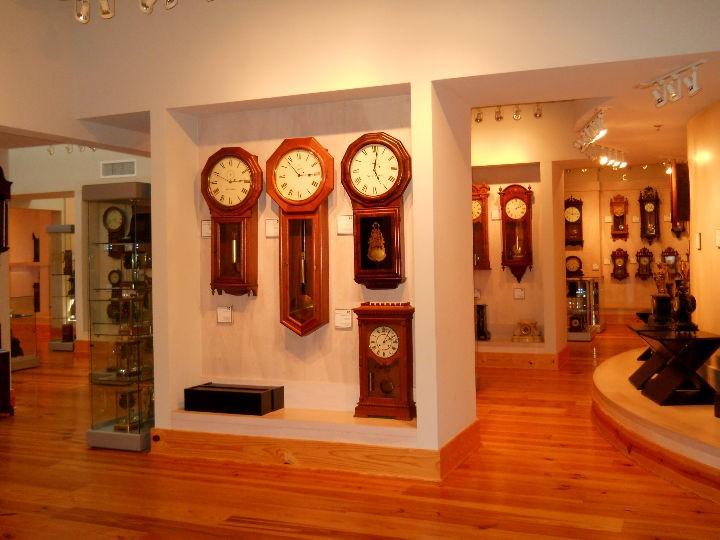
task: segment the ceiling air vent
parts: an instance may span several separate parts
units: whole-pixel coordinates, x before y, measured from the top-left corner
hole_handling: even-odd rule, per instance
[[[123,177],[136,176],[136,160],[127,160],[123,161],[101,161],[101,178],[110,178]]]

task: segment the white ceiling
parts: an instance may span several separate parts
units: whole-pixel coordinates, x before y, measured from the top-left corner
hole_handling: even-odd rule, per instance
[[[622,150],[629,164],[657,163],[667,159],[686,160],[686,126],[689,119],[698,112],[720,99],[720,53],[710,53],[572,67],[478,76],[439,82],[453,90],[466,102],[475,107],[575,100],[586,100],[588,107],[584,115],[579,117],[576,126],[579,130],[597,107],[607,108],[604,114],[608,134],[599,144]],[[698,80],[701,91],[694,96],[685,95],[676,102],[667,104],[660,108],[656,107],[650,89],[638,89],[639,84],[701,59],[707,60],[699,67]],[[56,137],[24,132],[4,132],[0,130],[0,147],[13,148],[62,143]],[[149,115],[146,111],[132,114],[105,117],[96,121],[122,128],[148,133],[150,129]],[[92,142],[92,146],[102,147],[101,143]]]

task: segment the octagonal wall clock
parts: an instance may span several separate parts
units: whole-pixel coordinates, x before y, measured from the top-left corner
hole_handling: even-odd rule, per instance
[[[256,157],[240,147],[223,147],[208,158],[201,174],[201,192],[209,208],[211,216],[211,281],[210,286],[213,293],[237,295],[257,295],[257,223],[258,219],[257,202],[263,186],[263,174]]]
[[[375,132],[362,135],[348,146],[341,163],[341,182],[351,200],[353,211],[354,265],[355,281],[371,289],[393,289],[405,280],[403,254],[403,195],[411,178],[411,159],[401,140],[382,132]]]
[[[267,193],[278,204],[280,233],[280,323],[302,337],[329,323],[328,206],[327,199],[334,186],[334,160],[327,150],[313,137],[285,139],[267,161],[266,169],[268,174]]]

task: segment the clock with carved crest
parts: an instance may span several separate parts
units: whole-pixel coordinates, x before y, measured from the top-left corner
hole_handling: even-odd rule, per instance
[[[209,208],[212,222],[211,237],[211,290],[220,294],[224,292],[232,295],[257,294],[257,223],[258,219],[257,202],[263,186],[263,174],[256,157],[241,147],[223,147],[208,158],[201,174],[201,192]]]
[[[611,277],[620,281],[624,280],[628,277],[627,264],[628,258],[628,254],[625,250],[618,248],[611,253],[611,258],[612,266]]]
[[[610,206],[612,222],[611,229],[611,236],[613,240],[622,239],[627,240],[629,232],[628,229],[627,217],[628,209],[628,199],[621,194],[617,194],[610,200]]]
[[[646,280],[654,275],[652,268],[654,258],[654,254],[648,248],[644,247],[637,251],[636,256],[638,267],[635,276],[642,280]]]
[[[473,261],[475,270],[490,270],[490,265],[488,243],[488,197],[490,189],[487,184],[477,184],[472,183],[472,208],[473,230]]]
[[[266,169],[268,174],[267,193],[279,206],[280,246],[280,322],[289,329],[303,337],[329,322],[328,204],[327,199],[334,186],[334,159],[313,137],[285,139],[267,161]]]
[[[499,190],[501,210],[502,248],[501,260],[502,268],[508,267],[519,283],[527,268],[531,268],[533,263],[532,254],[532,192],[530,187],[525,188],[518,184],[513,184]]]
[[[567,246],[583,246],[582,209],[583,201],[575,198],[572,195],[564,201],[565,244]]]
[[[367,302],[354,309],[358,319],[360,396],[355,411],[355,417],[386,417],[402,420],[410,420],[416,416],[416,407],[413,397],[413,368],[412,323],[414,308],[408,303],[381,303]]]
[[[640,213],[640,222],[641,238],[648,241],[649,244],[660,237],[659,208],[660,203],[657,191],[653,187],[649,186],[642,190],[639,197]]]
[[[411,178],[411,157],[400,140],[386,133],[377,132],[362,135],[348,146],[341,163],[341,182],[351,200],[353,212],[354,262],[355,281],[371,289],[393,289],[405,281],[403,258],[403,195]]]

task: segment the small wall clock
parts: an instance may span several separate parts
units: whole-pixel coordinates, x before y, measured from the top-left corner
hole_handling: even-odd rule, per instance
[[[341,181],[352,203],[353,211],[354,259],[355,281],[371,289],[393,289],[405,280],[403,260],[403,194],[411,178],[411,158],[401,141],[385,133],[365,133],[348,146],[341,163]]]
[[[572,195],[564,201],[565,244],[568,246],[583,246],[582,211],[583,202],[579,199],[575,199]]]
[[[628,277],[627,267],[628,253],[624,250],[619,248],[613,251],[611,255],[612,267],[611,276],[615,279],[622,281]]]
[[[416,407],[413,398],[413,369],[412,324],[414,309],[409,303],[377,303],[367,302],[354,309],[358,318],[359,340],[360,397],[355,410],[355,417],[387,417],[403,420],[410,420],[416,416]]]
[[[212,224],[211,237],[211,291],[219,294],[226,293],[234,295],[250,294],[257,295],[257,200],[262,190],[263,180],[262,171],[256,157],[240,147],[226,147],[220,149],[208,158],[201,174],[201,192],[210,210]]]
[[[619,193],[613,197],[610,202],[610,207],[612,218],[611,235],[613,240],[622,239],[627,240],[629,232],[627,223],[628,199]]]
[[[11,197],[11,185],[12,183],[5,178],[3,169],[0,166],[0,253],[7,251],[9,249],[8,240],[8,211],[9,201]]]
[[[662,251],[661,256],[661,260],[666,266],[669,278],[673,280],[677,273],[678,251],[671,247],[667,247]]]
[[[125,212],[120,207],[112,205],[105,209],[102,218],[102,223],[108,234],[108,243],[121,242],[125,235],[126,217]]]
[[[280,323],[300,336],[307,335],[329,322],[329,283],[327,198],[334,187],[334,159],[313,137],[285,139],[267,161],[268,180],[267,187],[268,195],[278,204],[280,217]]]
[[[577,256],[573,256],[566,257],[565,265],[566,271],[566,277],[583,277],[582,263],[581,259]]]
[[[501,259],[503,269],[508,266],[519,283],[527,268],[532,268],[532,196],[531,187],[525,188],[517,184],[513,184],[499,190],[502,215],[502,250]]]
[[[643,247],[636,254],[636,258],[638,265],[638,269],[635,275],[640,279],[645,280],[653,276],[652,266],[654,255],[648,248]]]
[[[490,270],[490,265],[488,243],[488,197],[490,189],[487,184],[472,184],[472,208],[473,230],[473,262],[475,270]]]
[[[656,190],[649,186],[641,191],[639,197],[641,238],[651,243],[660,237],[659,214],[659,198]]]

